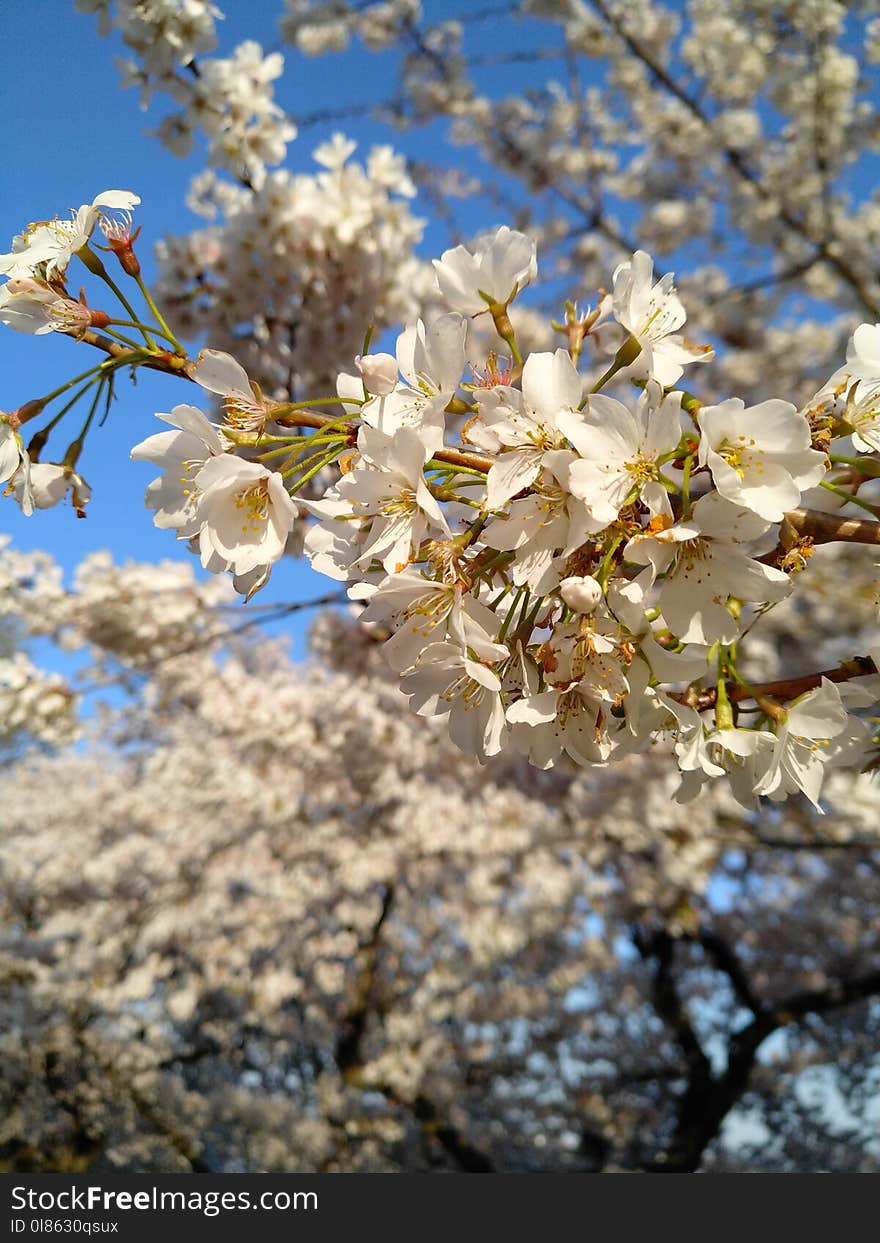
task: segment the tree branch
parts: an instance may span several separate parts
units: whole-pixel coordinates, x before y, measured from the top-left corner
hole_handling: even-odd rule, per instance
[[[675,79],[647,48],[627,30],[622,19],[612,12],[605,0],[590,0],[592,7],[621,40],[632,55],[644,65],[656,83],[681,104],[703,127],[711,132],[726,163],[739,179],[761,194],[765,189],[759,175],[747,163],[739,151],[720,142],[710,119],[699,104]],[[866,311],[875,317],[880,316],[880,305],[866,288],[858,274],[833,249],[834,240],[816,238],[807,225],[780,202],[777,209],[778,219],[792,232],[815,249],[823,260],[850,288]]]
[[[728,698],[735,702],[750,701],[757,696],[786,700],[791,700],[819,686],[824,678],[835,683],[841,683],[857,678],[875,675],[879,672],[872,658],[867,656],[856,656],[834,668],[798,677],[759,684],[749,687],[728,685]],[[699,711],[714,707],[717,701],[717,687],[710,687],[700,691],[695,695],[691,692],[675,692],[671,697]]]
[[[842,517],[836,514],[800,508],[787,512],[784,518],[799,535],[811,538],[814,543],[851,542],[874,545],[880,545],[880,522],[860,518]]]
[[[665,930],[648,938],[636,936],[636,944],[643,956],[655,957],[658,963],[654,986],[655,1009],[670,1026],[687,1065],[687,1085],[679,1100],[674,1132],[669,1144],[645,1167],[652,1172],[696,1172],[707,1147],[718,1135],[725,1120],[745,1091],[761,1044],[776,1030],[811,1014],[822,1014],[880,994],[880,969],[832,984],[823,989],[805,990],[776,1003],[764,1003],[757,997],[732,947],[718,933],[703,929],[693,937],[702,946],[718,969],[728,978],[737,996],[755,1015],[749,1025],[729,1038],[726,1070],[716,1077],[712,1072],[687,1016],[672,969],[675,941]]]

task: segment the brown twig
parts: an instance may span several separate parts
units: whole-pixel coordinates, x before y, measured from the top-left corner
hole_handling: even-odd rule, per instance
[[[840,666],[808,675],[755,685],[749,688],[742,686],[728,686],[728,697],[731,701],[740,702],[753,700],[757,697],[790,701],[819,686],[824,678],[837,684],[856,678],[869,676],[879,673],[875,662],[869,656],[858,656],[843,662]],[[716,706],[718,688],[712,687],[699,691],[695,695],[691,692],[674,693],[671,697],[700,711]]]

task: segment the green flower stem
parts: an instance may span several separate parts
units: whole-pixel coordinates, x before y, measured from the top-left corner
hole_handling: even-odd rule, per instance
[[[299,437],[287,438],[277,438],[278,444],[276,448],[267,451],[258,455],[259,461],[266,461],[284,454],[291,456],[299,455],[306,446],[305,438]],[[338,436],[329,436],[314,440],[309,438],[309,446],[314,445],[345,444]]]
[[[634,362],[641,352],[641,345],[635,337],[630,336],[619,349],[611,365],[590,390],[591,394],[598,393],[620,370]],[[585,398],[582,406],[586,404],[588,398]]]
[[[614,537],[605,552],[601,562],[594,576],[604,589],[607,584],[607,580],[610,576],[614,553],[623,540],[623,535],[619,534]]]
[[[513,590],[513,583],[508,583],[502,588],[497,596],[493,599],[487,602],[487,607],[494,611],[508,593]]]
[[[122,327],[134,328],[142,332],[148,331],[154,335],[162,337],[173,344],[177,344],[171,336],[152,325],[148,327],[137,320],[126,320],[111,318],[110,324]]]
[[[106,334],[130,348],[140,350],[143,348],[139,343],[119,332],[109,327],[105,327],[103,330]],[[112,321],[111,322],[116,323],[119,321]]]
[[[498,639],[498,643],[503,643],[514,616],[524,596],[528,597],[528,591],[527,586],[523,585],[517,588],[517,593],[500,629]]]
[[[460,496],[454,492],[450,492],[441,487],[434,487],[429,484],[429,490],[434,498],[442,502],[456,502],[480,511],[482,505],[470,498]]]
[[[339,453],[339,449],[335,449],[332,453],[325,456],[290,488],[287,490],[292,497],[308,482],[324,468],[337,460]]]
[[[335,404],[344,405],[365,405],[363,400],[351,397],[340,398],[333,396],[306,400],[302,401],[279,403],[273,412],[273,417],[280,418],[287,414],[295,413],[297,410]],[[351,418],[351,414],[340,417],[332,422],[339,422],[343,418]]]
[[[39,399],[44,406],[54,399],[89,377],[94,377],[99,374],[105,375],[118,366],[130,364],[132,360],[128,357],[120,359],[106,359],[74,377],[70,380]],[[142,347],[136,347],[140,352]]]
[[[719,645],[717,651],[717,679],[715,713],[715,723],[717,729],[733,728],[735,724],[732,706],[728,697],[726,681],[730,673],[729,662],[729,649]]]
[[[77,463],[100,400],[104,386],[108,381],[106,374],[100,377],[97,383],[95,394],[87,416],[80,432],[74,441],[70,444],[65,452],[62,465],[71,469],[75,469]]]
[[[844,465],[856,468],[860,473],[874,477],[880,474],[880,460],[875,456],[867,455],[859,458],[830,454],[829,459],[833,465]]]
[[[28,452],[32,462],[36,462],[51,433],[61,420],[84,395],[99,377],[91,376],[73,396],[44,426],[37,431],[28,443]]]
[[[101,270],[95,272],[107,285],[121,304],[132,322],[138,323],[138,315],[120,288],[101,264]],[[155,343],[145,327],[140,326],[140,330],[148,349],[153,352],[156,348]]]
[[[298,448],[291,456],[297,459],[289,466],[285,463],[281,464],[280,472],[284,478],[301,470],[328,456],[326,446],[314,453],[304,458],[300,457]],[[344,442],[337,438],[334,442],[333,456],[335,456],[345,447]]]
[[[678,493],[680,489],[678,484],[664,475],[662,471],[658,471],[658,480],[668,493]]]
[[[491,575],[490,571],[493,571],[500,566],[505,566],[510,564],[514,556],[513,552],[505,550],[498,552],[489,559],[480,565],[480,577],[485,579],[487,583],[490,581]],[[499,600],[508,590],[512,589],[512,584],[508,584]]]
[[[516,338],[515,331],[509,316],[507,308],[511,299],[506,303],[501,303],[491,300],[480,290],[481,296],[485,298],[497,332],[499,336],[509,347],[514,363],[518,366],[522,366],[523,360]]]
[[[162,335],[171,342],[178,354],[185,356],[186,352],[177,340],[165,320],[139,272],[134,278],[143,296],[162,331]],[[132,319],[136,321],[136,316],[126,307]]]
[[[854,494],[824,479],[820,484],[822,487],[845,500],[849,503],[855,504],[869,513],[875,518],[880,518],[880,507],[873,505]]]
[[[683,508],[683,516],[687,516],[690,511],[690,480],[693,463],[693,455],[688,454],[685,459],[683,469],[683,474],[681,488]]]

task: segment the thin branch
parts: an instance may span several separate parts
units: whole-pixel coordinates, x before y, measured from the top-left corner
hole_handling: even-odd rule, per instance
[[[383,927],[391,912],[395,897],[395,886],[391,881],[384,886],[379,912],[368,937],[360,952],[361,961],[353,1003],[343,1017],[341,1028],[335,1047],[335,1060],[344,1081],[357,1084],[363,1069],[364,1058],[362,1047],[368,1020],[375,1001],[375,987],[378,969],[380,944]]]
[[[718,970],[727,977],[738,1000],[754,1015],[763,1014],[764,1006],[753,990],[744,969],[734,949],[717,933],[710,929],[700,928],[694,938],[710,958]]]
[[[656,83],[681,104],[706,129],[712,131],[714,140],[719,141],[710,118],[699,104],[675,79],[653,53],[628,31],[622,19],[611,11],[605,0],[590,0],[592,7],[621,40],[633,56],[644,65]],[[858,274],[833,250],[834,240],[817,239],[806,224],[789,210],[783,203],[778,203],[777,218],[792,232],[817,250],[823,261],[837,273],[856,295],[864,308],[875,317],[880,316],[880,304],[866,288]],[[719,143],[719,148],[727,165],[740,179],[762,195],[766,191],[759,174],[751,168],[737,149]]]
[[[820,511],[799,508],[786,513],[785,519],[798,534],[812,538],[814,543],[846,542],[880,545],[880,522],[867,519],[845,517]]]
[[[185,644],[129,668],[120,676],[91,682],[76,688],[76,694],[83,695],[125,683],[130,676],[137,677],[153,672],[163,664],[195,651],[204,649],[215,644],[228,642],[255,627],[268,624],[301,611],[348,602],[345,592],[336,591],[310,600],[276,605],[267,605],[256,615],[238,625],[232,626],[227,625],[214,631],[200,634]]]
[[[750,687],[728,685],[728,698],[732,701],[740,702],[753,700],[757,696],[788,701],[794,699],[819,686],[824,678],[835,683],[842,683],[853,679],[875,675],[878,671],[876,664],[870,656],[856,656],[834,668],[792,678],[757,684]],[[689,692],[675,692],[671,697],[700,711],[714,707],[717,701],[717,687],[704,688],[695,695]]]
[[[729,1037],[726,1070],[715,1076],[688,1018],[673,969],[675,940],[667,931],[635,936],[636,945],[643,957],[653,957],[657,963],[654,985],[654,1001],[657,1012],[670,1027],[687,1065],[687,1085],[678,1102],[676,1121],[671,1141],[645,1167],[652,1172],[693,1172],[698,1169],[708,1145],[719,1135],[724,1122],[746,1089],[761,1045],[773,1032],[810,1014],[825,1014],[842,1007],[880,994],[880,969],[830,984],[822,989],[806,990],[774,1003],[763,1003],[756,995],[733,949],[717,934],[708,930],[681,939],[698,941],[731,983],[737,996],[755,1015],[747,1026]]]

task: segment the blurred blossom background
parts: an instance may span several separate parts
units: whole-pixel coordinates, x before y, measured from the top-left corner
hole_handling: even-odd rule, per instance
[[[95,493],[81,522],[68,504],[25,518],[11,499],[0,500],[0,1169],[10,1171],[201,1172],[876,1171],[880,1168],[880,798],[873,774],[833,772],[819,814],[804,798],[746,813],[720,785],[685,807],[673,801],[678,773],[661,746],[606,768],[537,770],[510,754],[481,765],[457,751],[436,723],[410,715],[380,652],[381,631],[294,554],[249,605],[150,520],[140,498],[151,475],[128,454],[177,399],[172,379],[140,370],[136,387],[125,379],[78,465]],[[694,340],[712,342],[718,358],[692,381],[702,399],[783,397],[801,406],[838,364],[855,324],[880,320],[880,202],[877,191],[880,4],[813,0],[532,0],[509,6],[461,0],[210,5],[200,0],[40,0],[0,6],[15,65],[0,79],[7,174],[0,189],[0,250],[30,222],[62,215],[110,187],[135,191],[144,277],[191,354],[202,344],[233,352],[272,397],[332,392],[374,323],[373,349],[390,349],[402,324],[440,311],[430,258],[503,223],[537,238],[540,279],[513,310],[523,348],[556,349],[549,323],[569,297],[589,306],[639,245],[676,276]],[[749,675],[760,681],[823,669],[877,644],[877,585],[870,548],[819,547],[786,600],[747,639]],[[3,411],[63,384],[90,353],[85,344],[1,332]]]

